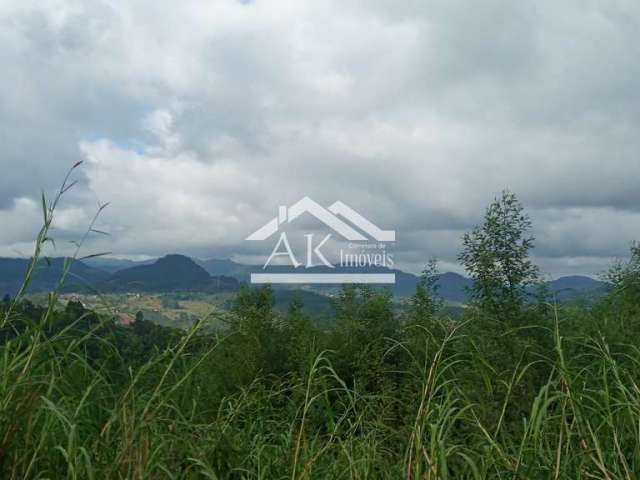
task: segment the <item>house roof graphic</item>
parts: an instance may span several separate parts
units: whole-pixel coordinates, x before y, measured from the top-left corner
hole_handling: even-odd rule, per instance
[[[304,213],[309,213],[349,241],[367,241],[366,237],[343,220],[342,217],[377,241],[395,241],[395,231],[389,230],[382,230],[357,212],[342,202],[337,201],[326,209],[308,197],[305,197],[290,207],[279,206],[278,216],[274,218],[252,234],[248,236],[245,240],[265,240],[278,231],[280,225],[293,222],[297,218]]]

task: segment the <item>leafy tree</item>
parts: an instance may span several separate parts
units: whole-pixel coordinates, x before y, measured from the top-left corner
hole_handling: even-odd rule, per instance
[[[616,307],[616,311],[625,316],[635,316],[640,309],[640,243],[636,242],[632,242],[630,246],[630,258],[626,261],[616,261],[607,272],[603,275],[604,279],[611,284],[611,292],[605,300],[609,303]]]
[[[385,290],[376,290],[363,286],[345,285],[337,298],[332,302],[336,313],[336,326],[332,334],[333,349],[336,353],[335,358],[336,369],[343,379],[352,382],[358,377],[365,385],[370,387],[380,381],[382,371],[387,368],[385,364],[391,360],[391,356],[386,355],[391,339],[398,338],[398,323],[394,313],[391,293]]]
[[[514,193],[503,191],[501,197],[494,200],[486,211],[482,225],[474,227],[472,231],[463,235],[463,248],[458,258],[470,274],[474,282],[471,292],[472,299],[484,310],[503,319],[510,317],[519,312],[525,299],[525,286],[538,282],[539,270],[528,257],[534,243],[534,237],[528,233],[531,228],[531,221]]]
[[[296,371],[303,375],[306,372],[318,353],[318,348],[316,338],[316,333],[309,315],[305,312],[303,303],[299,296],[295,296],[289,304],[285,321],[285,336],[286,344],[287,362],[291,371]]]
[[[237,357],[233,360],[242,365],[241,382],[250,380],[260,373],[267,374],[282,372],[284,360],[284,353],[282,347],[283,333],[278,315],[274,308],[275,302],[273,291],[270,285],[259,288],[252,288],[247,285],[243,284],[236,296],[232,306],[233,315],[229,323],[230,332],[234,334],[233,341],[227,344],[225,348],[234,350],[231,356]]]
[[[625,262],[619,261],[615,262],[605,275],[605,279],[609,282],[618,293],[628,292],[635,293],[634,298],[638,298],[637,294],[640,292],[640,243],[633,241],[630,246],[630,256],[629,260]]]
[[[233,302],[232,311],[235,315],[230,325],[232,330],[241,331],[245,333],[254,333],[262,330],[271,328],[274,322],[275,314],[273,309],[275,302],[273,291],[269,284],[261,288],[252,288],[243,283]]]
[[[431,259],[424,269],[416,286],[416,291],[411,300],[411,305],[409,311],[409,324],[423,324],[433,318],[442,305],[442,301],[438,297],[437,292],[439,288],[438,281],[438,273],[437,260]]]

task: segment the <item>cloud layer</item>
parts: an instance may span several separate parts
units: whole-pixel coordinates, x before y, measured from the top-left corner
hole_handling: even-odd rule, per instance
[[[278,205],[290,204],[307,195],[326,205],[340,199],[382,226],[398,231],[397,259],[402,267],[415,271],[432,255],[453,269],[462,233],[480,220],[485,206],[505,187],[517,192],[532,216],[537,240],[536,259],[549,274],[600,272],[613,257],[625,255],[629,241],[640,236],[640,115],[639,64],[640,5],[633,0],[610,2],[518,2],[493,0],[479,4],[451,1],[355,2],[260,1],[250,2],[122,2],[26,1],[0,5],[0,60],[5,66],[0,84],[0,255],[27,253],[39,224],[39,188],[51,193],[68,167],[80,158],[86,160],[77,189],[67,197],[57,223],[57,235],[67,240],[81,233],[100,202],[111,202],[99,225],[111,235],[93,240],[88,249],[107,249],[118,255],[159,255],[172,251],[207,257],[250,257],[262,249],[241,240],[275,214]]]

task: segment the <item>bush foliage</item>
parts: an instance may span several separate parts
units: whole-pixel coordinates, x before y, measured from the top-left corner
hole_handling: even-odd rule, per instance
[[[285,314],[276,312],[271,288],[240,288],[223,332],[211,333],[198,321],[188,332],[154,325],[140,317],[129,327],[70,302],[64,310],[55,309],[58,289],[51,293],[48,305],[35,306],[22,298],[30,279],[17,297],[0,302],[0,471],[6,479],[43,478],[101,479],[346,478],[474,479],[493,478],[635,478],[640,470],[640,354],[638,336],[638,249],[633,245],[631,262],[614,266],[609,274],[613,287],[605,297],[591,302],[556,304],[542,293],[534,299],[523,300],[521,286],[530,279],[533,267],[528,261],[527,219],[518,211],[515,223],[495,223],[491,216],[505,200],[512,209],[514,198],[504,196],[488,209],[489,231],[482,225],[467,240],[463,258],[476,265],[487,289],[476,291],[477,301],[456,318],[444,317],[437,297],[433,262],[427,269],[407,312],[398,311],[389,292],[356,286],[344,287],[334,301],[335,325],[331,328],[316,326],[296,299]],[[55,205],[45,206],[45,222],[33,261],[38,262],[40,244],[45,241]],[[519,244],[511,249],[499,241],[502,227],[519,229],[509,234]],[[514,257],[520,270],[512,276],[506,264]]]

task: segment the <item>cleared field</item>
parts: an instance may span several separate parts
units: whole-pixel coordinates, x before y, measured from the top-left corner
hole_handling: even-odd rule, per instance
[[[225,327],[220,317],[225,315],[226,310],[225,306],[231,298],[232,294],[196,294],[192,295],[155,293],[121,293],[116,294],[64,294],[58,299],[58,304],[61,308],[65,307],[68,301],[80,301],[85,307],[98,313],[116,316],[125,315],[135,317],[137,312],[142,312],[144,318],[159,324],[179,328],[189,328],[196,320],[201,319],[213,327]],[[35,304],[45,304],[46,296],[42,294],[34,294],[29,297]]]

